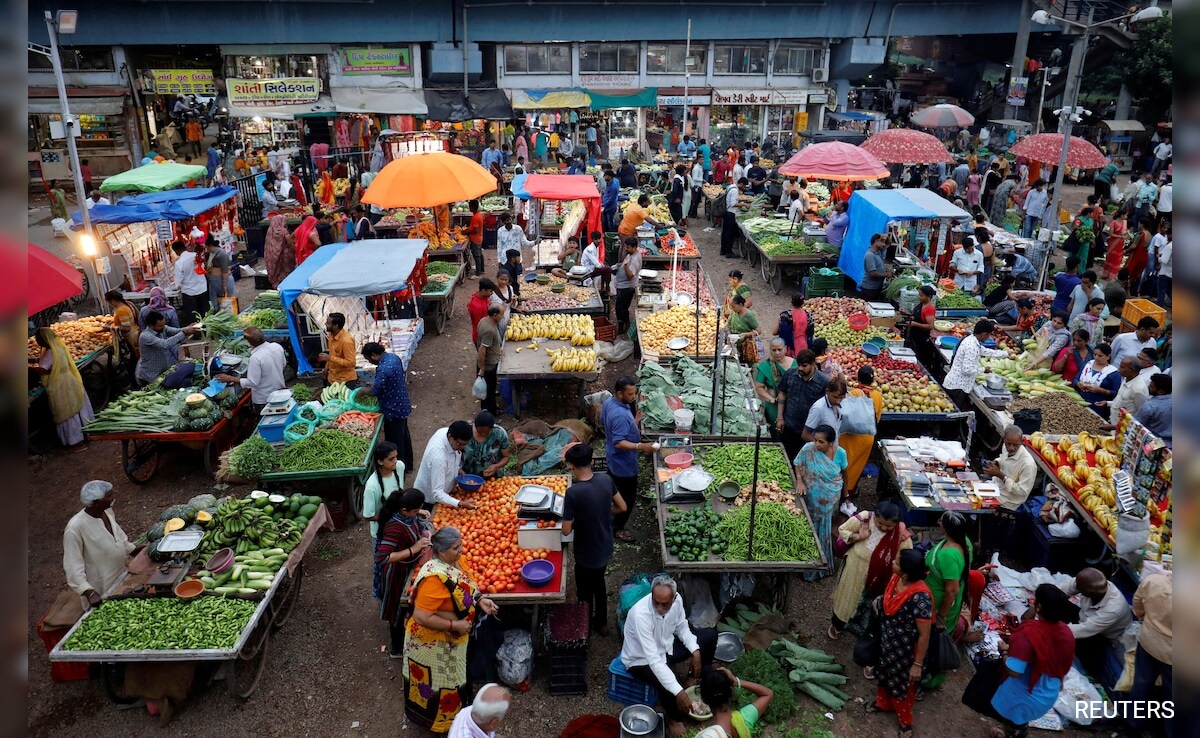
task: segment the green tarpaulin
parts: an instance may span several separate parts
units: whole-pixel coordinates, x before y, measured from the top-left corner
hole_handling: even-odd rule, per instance
[[[155,192],[177,188],[194,179],[207,177],[207,170],[205,166],[180,164],[169,162],[146,164],[106,179],[99,188],[102,192],[120,191],[132,191]]]
[[[592,99],[590,107],[594,110],[621,108],[655,107],[657,103],[657,88],[647,88],[637,92],[626,94],[604,94],[589,89],[587,95]]]

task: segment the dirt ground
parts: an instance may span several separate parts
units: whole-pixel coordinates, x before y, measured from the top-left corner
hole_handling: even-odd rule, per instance
[[[196,686],[195,696],[179,711],[169,730],[181,736],[220,735],[316,736],[422,734],[404,722],[399,664],[386,656],[387,632],[371,594],[371,548],[366,525],[360,522],[343,531],[323,533],[307,556],[304,586],[293,617],[270,641],[267,667],[256,693],[246,704],[233,700],[220,683]],[[86,450],[68,455],[59,451],[29,460],[29,733],[38,737],[153,735],[156,723],[143,709],[120,711],[107,699],[100,681],[52,683],[45,650],[33,627],[63,588],[61,530],[79,508],[78,489],[91,478],[107,479],[117,487],[116,518],[132,538],[156,520],[162,508],[213,488],[197,457],[186,453],[169,456],[152,482],[138,487],[125,478],[120,468],[120,450],[115,442],[93,442]],[[479,406],[470,396],[471,369],[470,334],[463,307],[470,287],[461,290],[458,311],[442,336],[426,335],[416,354],[409,379],[414,408],[410,424],[418,457],[431,433],[456,419],[469,418]],[[802,710],[791,722],[806,734],[817,725],[841,736],[883,736],[895,729],[894,717],[862,714],[862,700],[873,700],[874,684],[861,678],[851,661],[851,639],[830,642],[825,635],[833,580],[828,578],[816,583],[792,582],[786,612],[807,642],[836,654],[852,678],[843,689],[856,698],[830,720],[808,698],[797,698]],[[591,713],[618,714],[620,706],[606,697],[608,662],[619,653],[619,637],[593,637],[588,658],[589,688],[586,696],[552,697],[547,692],[547,655],[538,662],[531,692],[518,693],[500,733],[535,738],[553,738],[576,716]],[[988,724],[958,701],[969,676],[965,670],[951,676],[944,691],[930,695],[916,710],[916,734],[945,738],[986,734]],[[766,325],[788,304],[789,286],[776,297],[744,260],[719,257],[718,231],[705,232],[703,221],[691,228],[718,291],[729,268],[743,267],[755,299],[754,309]],[[608,576],[610,596],[631,573],[660,569],[656,525],[649,505],[643,499],[631,523],[638,542],[618,545]],[[635,370],[633,359],[607,368],[601,383],[611,389],[612,377]],[[565,416],[531,407],[526,416],[554,422]],[[252,298],[251,280],[242,280],[237,287],[242,300]],[[504,623],[521,624],[528,615],[513,608]],[[873,479],[862,488],[864,505],[874,501]],[[545,403],[545,407],[571,407],[568,397]],[[245,495],[248,486],[230,490]]]

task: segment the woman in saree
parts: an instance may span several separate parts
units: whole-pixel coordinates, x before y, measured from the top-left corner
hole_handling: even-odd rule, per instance
[[[1106,280],[1116,277],[1122,266],[1127,229],[1127,207],[1123,204],[1108,225],[1108,235],[1103,272]]]
[[[448,526],[438,530],[430,539],[433,556],[419,570],[414,578],[413,593],[414,610],[406,625],[403,668],[405,712],[410,721],[435,733],[446,733],[461,708],[470,702],[471,694],[467,673],[469,633],[480,612],[492,616],[499,608],[490,598],[481,595],[466,562],[462,560],[462,535],[457,529]]]
[[[50,405],[51,414],[56,425],[56,433],[62,445],[72,451],[81,449],[86,441],[82,429],[83,425],[94,418],[92,405],[84,387],[81,376],[69,351],[61,339],[51,328],[39,328],[34,340],[43,351],[38,361],[29,365],[30,370],[39,375]]]
[[[294,246],[294,237],[288,230],[285,217],[281,214],[276,214],[270,217],[270,224],[265,238],[264,255],[269,281],[276,290],[279,285],[296,266],[296,252]]]
[[[892,573],[892,564],[900,550],[912,548],[911,535],[901,521],[902,513],[897,503],[885,500],[879,503],[873,511],[859,512],[840,526],[837,533],[839,539],[846,545],[845,562],[832,595],[832,609],[831,624],[827,632],[829,639],[837,640],[845,629],[857,636],[865,635],[871,605],[875,598],[882,595]]]
[[[804,445],[794,459],[797,475],[797,492],[804,498],[811,517],[815,536],[827,561],[833,562],[832,541],[832,518],[843,490],[842,474],[847,465],[846,452],[837,445],[837,432],[832,426],[823,423],[812,431],[812,440]],[[805,574],[806,581],[814,581],[831,573],[827,570]]]
[[[1133,240],[1129,250],[1129,256],[1125,266],[1129,275],[1129,280],[1126,286],[1127,294],[1133,296],[1138,294],[1138,287],[1142,280],[1143,274],[1148,264],[1149,253],[1148,248],[1153,236],[1151,219],[1142,219],[1139,225],[1139,229]]]
[[[787,354],[785,340],[777,336],[770,341],[768,349],[769,355],[767,359],[759,363],[754,380],[756,394],[761,402],[773,439],[778,440],[777,436],[779,432],[775,425],[778,418],[778,390],[784,373],[795,364],[795,360]]]
[[[403,491],[391,492],[378,512],[378,520],[385,521],[380,527],[380,533],[375,542],[374,594],[380,601],[380,617],[390,625],[390,656],[397,659],[402,658],[405,634],[405,611],[400,602],[409,574],[429,544],[430,525],[423,516],[424,494],[418,490],[410,488]],[[396,453],[393,445],[391,453]]]
[[[846,498],[851,498],[856,494],[858,482],[865,467],[875,440],[874,433],[851,433],[847,427],[839,436],[839,446],[846,451],[848,465],[844,475],[844,486]],[[883,411],[883,400],[881,392],[875,385],[875,374],[872,366],[864,365],[857,371],[857,383],[849,387],[849,397],[868,398],[873,406],[875,425],[876,429]]]
[[[310,215],[297,228],[293,235],[295,258],[295,266],[299,266],[306,259],[318,248],[322,245],[317,227],[320,222],[316,216]]]
[[[913,706],[919,691],[918,686],[931,635],[931,617],[934,610],[930,588],[924,581],[929,571],[919,552],[905,549],[897,555],[893,564],[893,575],[875,606],[880,622],[880,657],[873,674],[878,680],[876,700],[865,707],[867,713],[894,712],[897,718],[899,738],[913,738]]]
[[[945,630],[948,624],[957,625],[963,604],[970,564],[973,557],[973,548],[968,536],[968,522],[963,513],[951,510],[943,513],[938,523],[945,537],[928,552],[925,562],[929,569],[927,583],[934,600],[934,629]],[[923,693],[940,688],[946,679],[946,673],[927,674],[916,698],[923,699]]]

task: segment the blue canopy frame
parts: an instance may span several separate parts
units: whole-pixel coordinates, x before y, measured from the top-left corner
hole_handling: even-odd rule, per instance
[[[126,224],[159,220],[180,221],[193,218],[236,196],[236,188],[226,184],[211,188],[188,188],[146,193],[123,198],[114,205],[95,205],[89,212],[90,222],[98,224]],[[77,210],[72,213],[72,228],[82,227],[82,214]]]

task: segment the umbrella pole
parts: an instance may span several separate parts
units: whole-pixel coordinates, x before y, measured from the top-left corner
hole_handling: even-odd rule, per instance
[[[753,549],[756,515],[758,474],[759,462],[761,443],[761,432],[762,428],[761,424],[756,424],[756,433],[754,451],[754,460],[751,485],[751,504],[750,520],[748,536],[748,551],[747,560],[754,561]]]

